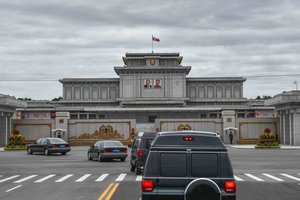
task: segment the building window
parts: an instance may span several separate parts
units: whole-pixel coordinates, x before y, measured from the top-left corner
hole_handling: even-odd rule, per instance
[[[238,112],[237,114],[237,118],[245,118],[245,113],[243,112]]]
[[[105,115],[99,115],[99,119],[105,119]]]
[[[96,119],[96,114],[89,114],[89,119]]]
[[[59,123],[64,123],[64,119],[59,119]]]
[[[149,123],[154,123],[156,118],[158,117],[155,115],[149,115],[148,120]]]
[[[79,117],[81,119],[87,119],[87,114],[80,114]]]
[[[227,118],[227,122],[232,122],[232,118]]]
[[[70,119],[78,119],[78,115],[76,114],[70,114]]]
[[[200,118],[207,118],[207,114],[205,113],[201,113],[200,116]]]
[[[209,115],[210,117],[208,118],[218,118],[218,117],[217,113],[210,113]]]

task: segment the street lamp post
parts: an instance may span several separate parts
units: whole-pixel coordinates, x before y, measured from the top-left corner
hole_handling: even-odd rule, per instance
[[[296,86],[296,92],[298,90],[297,83],[297,81],[294,81],[294,83]]]

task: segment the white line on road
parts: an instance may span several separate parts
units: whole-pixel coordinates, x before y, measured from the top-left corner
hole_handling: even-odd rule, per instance
[[[69,174],[55,181],[56,182],[62,182],[69,178],[73,176],[75,174]]]
[[[13,176],[0,180],[0,183],[5,182],[5,181],[13,179],[20,176],[21,175],[16,175],[14,176]]]
[[[139,177],[138,175],[135,181],[142,181],[142,176],[139,175]]]
[[[100,182],[104,180],[109,174],[102,174],[99,178],[94,181],[99,182]]]
[[[52,175],[49,175],[36,181],[35,182],[35,183],[39,183],[51,178],[55,176],[55,174],[50,174]]]
[[[120,176],[114,181],[118,182],[123,181],[123,180],[127,174],[125,173],[121,173],[123,174],[118,175]]]
[[[279,174],[281,175],[289,178],[297,181],[300,181],[300,178],[295,177],[287,174]]]
[[[32,175],[27,177],[26,177],[17,181],[12,182],[14,183],[20,183],[35,177],[39,175]]]
[[[245,175],[257,181],[261,181],[260,182],[264,181],[264,180],[255,176],[251,174],[245,173]]]
[[[22,186],[23,185],[19,185],[15,187],[5,191],[5,192],[9,192],[18,188]]]
[[[263,175],[268,177],[277,181],[279,181],[283,182],[284,180],[276,177],[272,175],[264,173],[263,174]]]
[[[243,179],[235,175],[234,176],[235,180],[238,181],[245,181]]]
[[[85,175],[75,181],[76,182],[82,182],[90,176],[92,175],[90,174],[85,174]]]

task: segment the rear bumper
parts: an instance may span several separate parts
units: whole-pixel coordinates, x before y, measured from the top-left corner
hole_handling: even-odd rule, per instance
[[[71,148],[48,148],[48,152],[51,153],[66,153],[71,151]]]
[[[102,158],[117,158],[122,159],[120,158],[125,158],[129,155],[126,153],[101,153],[100,156]]]
[[[148,193],[142,193],[142,197],[141,200],[184,200],[184,196],[181,192],[181,194],[170,194]],[[221,199],[224,200],[236,200],[236,194],[222,194]]]

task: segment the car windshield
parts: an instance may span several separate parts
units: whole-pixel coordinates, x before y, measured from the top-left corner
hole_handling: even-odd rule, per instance
[[[106,141],[108,142],[104,142],[104,147],[108,147],[115,146],[119,147],[123,146],[121,142],[117,141]]]
[[[49,138],[50,144],[63,144],[67,143],[63,140],[59,138],[51,138],[50,140]]]

